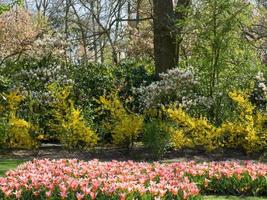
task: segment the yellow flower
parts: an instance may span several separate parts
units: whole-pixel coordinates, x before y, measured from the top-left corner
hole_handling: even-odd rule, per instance
[[[172,119],[176,124],[176,130],[172,134],[172,141],[177,148],[184,146],[190,146],[186,142],[187,140],[191,140],[194,146],[201,146],[210,151],[220,147],[233,148],[237,148],[241,147],[248,152],[265,150],[267,146],[267,130],[264,126],[267,121],[267,116],[255,110],[255,108],[249,100],[248,95],[241,92],[234,91],[228,94],[236,104],[239,115],[236,119],[231,122],[226,121],[219,127],[217,127],[212,124],[204,117],[196,118],[190,116],[181,108],[170,108],[165,111],[171,120]]]
[[[111,119],[111,122],[104,121],[104,125],[105,127],[109,127],[109,129],[112,133],[112,138],[114,143],[120,145],[127,145],[128,147],[137,139],[143,128],[143,124],[144,118],[141,116],[133,113],[129,113],[124,107],[117,96],[113,96],[111,99],[107,99],[104,97],[100,97],[99,101],[98,102],[103,106],[102,109],[109,111]]]

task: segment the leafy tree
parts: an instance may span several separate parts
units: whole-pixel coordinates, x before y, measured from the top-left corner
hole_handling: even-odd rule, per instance
[[[8,4],[2,4],[1,2],[0,9],[0,14],[2,14],[2,13],[10,10],[13,6],[18,5],[22,5],[23,4],[23,0],[12,0],[14,1],[10,1],[12,2]]]
[[[258,71],[262,70],[260,61],[255,49],[246,38],[244,32],[247,28],[251,26],[251,19],[253,16],[253,5],[240,0],[207,0],[199,2],[192,7],[190,18],[184,23],[188,23],[185,31],[188,33],[184,39],[183,48],[187,49],[183,52],[183,58],[181,62],[183,67],[192,66],[201,84],[201,90],[204,95],[210,98],[213,103],[207,112],[210,119],[218,124],[223,120],[224,116],[230,113],[229,108],[227,93],[234,88],[247,88],[251,86],[251,81]]]

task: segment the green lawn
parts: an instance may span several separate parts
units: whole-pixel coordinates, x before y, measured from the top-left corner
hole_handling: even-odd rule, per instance
[[[6,171],[12,169],[16,168],[18,165],[24,162],[24,160],[10,159],[0,159],[0,176],[3,176]]]
[[[242,197],[230,196],[207,196],[206,195],[205,200],[267,200],[267,197],[244,197],[240,196]]]
[[[25,160],[11,159],[0,159],[0,176],[3,176],[4,174],[7,170],[17,168],[15,167],[22,163],[26,161]],[[205,196],[204,200],[267,200],[267,197],[245,197],[227,196]]]

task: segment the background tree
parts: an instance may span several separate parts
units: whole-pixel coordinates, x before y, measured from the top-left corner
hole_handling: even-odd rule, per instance
[[[32,44],[36,40],[38,35],[40,32],[37,27],[33,20],[27,12],[23,8],[19,8],[15,10],[8,11],[0,15],[0,65],[2,65],[6,60],[11,58],[15,59],[19,59],[22,54],[31,49]]]
[[[213,103],[208,111],[211,120],[219,124],[223,116],[227,114],[226,110],[230,105],[226,103],[228,98],[227,93],[234,88],[249,88],[253,78],[259,70],[263,70],[256,48],[248,42],[245,36],[245,31],[250,28],[254,23],[250,20],[255,18],[252,4],[240,0],[236,1],[232,0],[227,1],[223,0],[207,0],[194,5],[191,11],[190,17],[185,32],[187,33],[184,39],[183,48],[187,49],[182,55],[183,59],[181,61],[183,67],[192,67],[198,76],[201,83],[201,89],[204,95],[210,98]]]
[[[165,72],[170,69],[176,66],[177,62],[176,43],[176,39],[175,32],[173,32],[174,22],[174,9],[172,0],[153,0],[153,13],[154,45],[154,52],[155,66],[155,70],[157,75],[160,73]]]

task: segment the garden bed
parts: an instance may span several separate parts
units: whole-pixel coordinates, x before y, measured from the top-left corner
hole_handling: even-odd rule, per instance
[[[0,179],[0,199],[54,199],[122,199],[140,199],[144,200],[153,199],[202,199],[203,194],[245,195],[252,195],[267,196],[267,166],[266,164],[249,161],[197,163],[193,161],[189,162],[163,163],[154,162],[154,163],[128,161],[126,162],[113,161],[109,162],[102,162],[95,160],[86,162],[75,159],[65,160],[51,160],[46,159],[42,160],[34,160],[21,165],[16,170],[7,172],[5,177]]]

